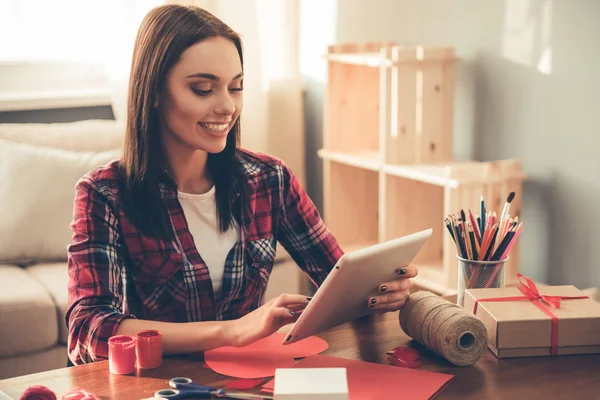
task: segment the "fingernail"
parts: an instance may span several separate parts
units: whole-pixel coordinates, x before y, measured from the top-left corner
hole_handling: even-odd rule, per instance
[[[406,273],[406,269],[405,268],[401,268],[397,270],[398,274],[403,275]]]
[[[307,300],[310,301],[312,300],[312,297],[307,297]]]
[[[297,313],[293,311],[289,311],[289,313],[293,316],[297,315],[295,314]]]
[[[380,292],[385,292],[387,290],[387,286],[383,285],[384,286],[381,286]]]
[[[371,304],[375,304],[377,300],[375,299],[377,298],[372,298],[371,300]]]

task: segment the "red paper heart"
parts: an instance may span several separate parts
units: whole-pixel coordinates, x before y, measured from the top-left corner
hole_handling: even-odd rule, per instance
[[[387,356],[387,360],[390,364],[401,367],[410,368],[417,368],[420,366],[420,362],[417,360],[409,361],[405,361],[401,359],[396,358],[392,356]]]
[[[407,362],[416,361],[419,357],[418,353],[415,349],[408,347],[399,347],[393,350],[393,355],[394,357],[402,360]]]
[[[391,364],[398,366],[410,368],[418,368],[420,365],[418,352],[414,348],[403,346],[394,349],[390,352],[387,352],[388,356],[387,359]]]
[[[286,345],[282,344],[287,334],[275,333],[244,347],[222,347],[205,352],[205,361],[212,370],[220,374],[240,378],[262,378],[274,376],[276,368],[291,368],[295,363],[294,359],[318,354],[327,349],[329,345],[324,340],[314,336]]]

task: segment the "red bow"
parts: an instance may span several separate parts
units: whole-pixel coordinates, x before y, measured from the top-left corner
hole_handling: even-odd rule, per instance
[[[529,278],[521,274],[517,274],[518,279],[520,284],[518,287],[519,290],[532,301],[536,300],[540,300],[552,308],[560,308],[561,300],[564,299],[581,299],[588,298],[588,296],[555,296],[541,295],[538,290],[534,282]],[[526,283],[522,282],[521,278],[525,279]]]
[[[524,296],[499,297],[478,299],[475,301],[473,313],[476,315],[479,302],[502,302],[520,300],[530,300],[543,312],[551,319],[551,355],[556,355],[558,350],[558,319],[547,306],[554,308],[560,308],[561,300],[584,299],[590,298],[587,296],[555,296],[541,295],[534,282],[527,277],[521,274],[517,274],[519,282],[518,288]],[[525,284],[521,279],[522,277],[525,281]]]

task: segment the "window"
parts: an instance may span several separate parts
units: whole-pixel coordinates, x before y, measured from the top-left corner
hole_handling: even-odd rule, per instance
[[[131,55],[131,50],[138,26],[147,11],[163,1],[155,0],[0,0],[0,110],[110,104],[109,88],[111,79],[126,73]]]

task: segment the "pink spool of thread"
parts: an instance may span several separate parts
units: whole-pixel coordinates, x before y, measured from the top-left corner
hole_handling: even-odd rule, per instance
[[[136,351],[135,340],[132,336],[122,335],[109,337],[108,343],[109,365],[109,369],[112,374],[128,374],[134,372],[136,365]]]
[[[162,334],[156,330],[147,330],[136,333],[136,348],[137,364],[140,369],[153,369],[159,367],[162,363],[163,348],[162,345]]]

